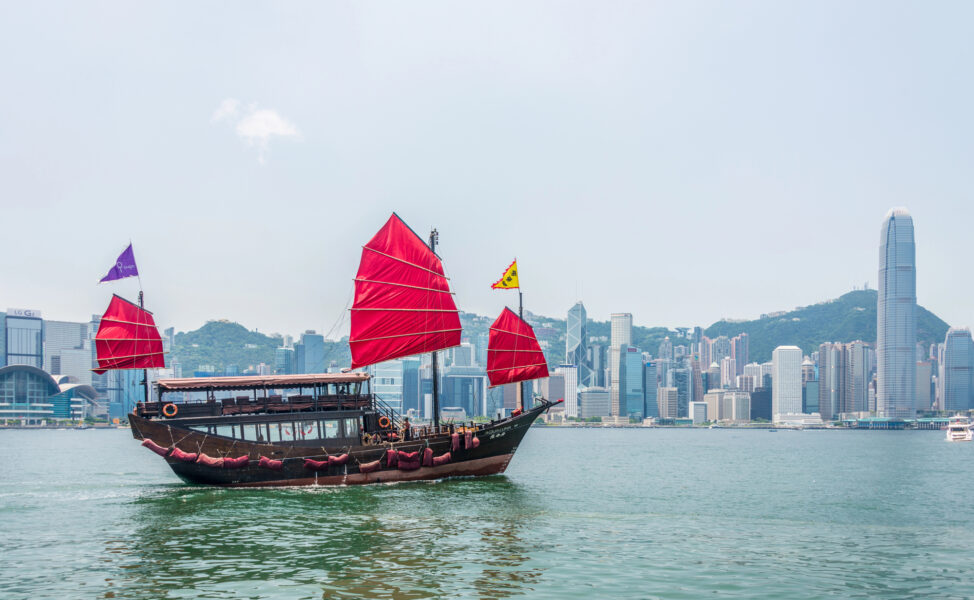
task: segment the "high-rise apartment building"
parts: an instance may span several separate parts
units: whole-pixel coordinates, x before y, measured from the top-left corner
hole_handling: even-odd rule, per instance
[[[577,367],[578,384],[584,387],[596,384],[592,380],[592,370],[589,365],[586,328],[587,314],[581,300],[568,310],[566,338],[566,356],[565,363]]]
[[[658,418],[659,416],[657,393],[659,384],[658,382],[657,365],[655,361],[648,361],[644,366],[643,374],[644,378],[645,404],[645,408],[646,412],[644,416],[648,418],[653,417]]]
[[[674,357],[674,352],[673,345],[668,336],[666,336],[659,346],[658,353],[658,358],[668,359],[672,360]]]
[[[842,411],[842,403],[841,398],[845,389],[845,369],[846,359],[844,345],[826,342],[819,347],[819,394],[818,407],[821,418],[825,421],[834,420]]]
[[[749,337],[747,333],[742,333],[731,339],[731,356],[735,361],[735,376],[743,374],[743,369],[749,359]]]
[[[943,377],[943,410],[950,411],[965,411],[972,407],[972,400],[974,400],[974,344],[970,330],[966,328],[950,328],[946,334],[944,354]]]
[[[711,362],[720,365],[723,358],[732,356],[732,344],[730,339],[725,336],[720,336],[711,341],[710,356]]]
[[[801,373],[802,353],[801,349],[795,346],[779,346],[773,351],[772,356],[773,371],[772,376],[772,408],[773,420],[777,421],[781,415],[792,414],[801,414],[802,408],[802,396]]]
[[[905,208],[894,208],[888,212],[882,226],[880,240],[877,317],[877,412],[880,417],[911,418],[915,416],[916,312],[916,276],[914,226],[912,218]]]
[[[611,413],[614,417],[622,414],[620,410],[621,391],[622,387],[621,380],[621,366],[622,354],[632,341],[632,315],[628,313],[613,313],[611,317],[610,340],[610,391]]]
[[[869,348],[864,342],[856,341],[845,345],[846,353],[846,373],[842,412],[863,412],[868,410],[868,386],[871,379],[872,368]]]

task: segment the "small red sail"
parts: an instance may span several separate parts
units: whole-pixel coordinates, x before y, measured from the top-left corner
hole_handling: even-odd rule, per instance
[[[492,386],[548,377],[547,363],[531,326],[506,307],[491,326],[489,332],[487,367],[487,374]]]
[[[93,371],[99,375],[110,369],[139,369],[164,367],[163,343],[151,313],[115,294],[102,318],[95,339],[98,368]]]
[[[351,315],[350,345],[353,369],[401,357],[439,350],[460,345],[461,327],[458,310],[453,299],[440,258],[394,213],[384,226],[363,248],[360,265],[355,281],[355,295]]]

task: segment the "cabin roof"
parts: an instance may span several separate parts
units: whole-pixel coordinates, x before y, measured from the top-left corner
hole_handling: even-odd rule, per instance
[[[369,374],[362,372],[284,375],[248,376],[214,377],[167,379],[162,379],[155,382],[158,389],[163,392],[172,391],[213,391],[243,389],[257,389],[272,388],[279,389],[309,387],[320,384],[353,383],[363,382],[369,379]]]

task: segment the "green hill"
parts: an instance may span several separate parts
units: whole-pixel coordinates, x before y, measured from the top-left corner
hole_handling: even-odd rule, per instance
[[[751,361],[764,362],[770,360],[773,349],[780,345],[797,345],[807,354],[817,350],[818,346],[826,341],[847,342],[859,340],[874,344],[876,338],[878,294],[876,290],[859,290],[850,292],[834,300],[800,308],[786,313],[750,321],[737,322],[719,321],[706,329],[705,334],[712,339],[721,335],[732,337],[742,332],[749,334],[749,357]],[[917,338],[925,344],[943,342],[949,325],[926,309],[918,306],[917,315]]]
[[[222,320],[208,322],[197,330],[177,333],[172,351],[172,357],[181,364],[184,376],[190,376],[201,365],[211,365],[221,374],[227,365],[237,365],[242,372],[261,363],[269,364],[273,369],[276,349],[284,343],[280,336],[268,336],[255,331],[250,331],[238,323]],[[341,366],[351,363],[347,342],[325,341],[325,365],[335,359]]]

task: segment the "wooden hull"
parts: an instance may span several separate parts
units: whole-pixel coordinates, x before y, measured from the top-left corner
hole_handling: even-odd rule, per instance
[[[174,446],[185,452],[206,454],[212,457],[236,457],[247,455],[251,459],[248,466],[232,469],[213,467],[194,462],[183,462],[170,456],[164,458],[177,476],[189,483],[234,487],[299,486],[317,485],[332,486],[443,479],[451,477],[492,475],[504,472],[528,429],[537,417],[552,405],[545,403],[515,418],[507,419],[485,427],[476,433],[481,443],[475,448],[462,448],[452,452],[450,435],[440,435],[403,442],[369,446],[321,447],[297,446],[285,443],[256,443],[215,436],[158,420],[129,415],[131,431],[136,439],[149,439],[163,447]],[[451,452],[452,462],[447,464],[405,471],[385,464],[385,452],[391,447],[405,452],[422,451],[427,447],[431,448],[435,457]],[[311,471],[304,466],[304,457],[320,460],[327,455],[338,455],[349,453],[349,461],[344,465],[334,465],[322,471]],[[258,466],[260,456],[283,461],[282,470],[273,470]],[[357,465],[382,459],[380,470],[369,473],[361,473]]]

